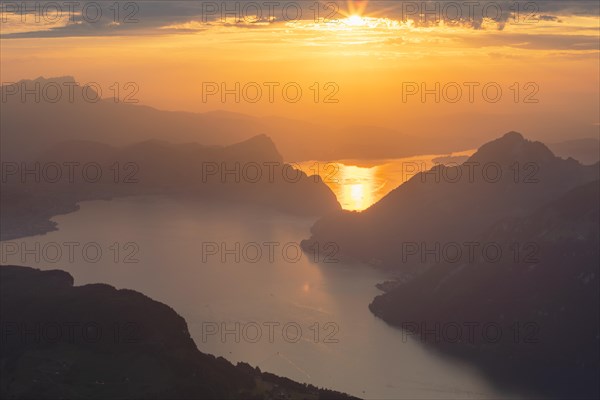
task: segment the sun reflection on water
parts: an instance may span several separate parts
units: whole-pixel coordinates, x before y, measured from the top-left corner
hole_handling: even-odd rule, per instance
[[[327,162],[317,161],[307,161],[294,164],[309,175],[318,174],[326,185],[330,186],[344,210],[361,211],[366,209],[378,201],[394,189],[409,179],[418,172],[428,170],[436,164],[441,163],[448,165],[456,165],[461,163],[469,156],[473,154],[475,150],[467,150],[462,152],[458,152],[447,155],[425,155],[399,159],[366,161],[344,160]]]

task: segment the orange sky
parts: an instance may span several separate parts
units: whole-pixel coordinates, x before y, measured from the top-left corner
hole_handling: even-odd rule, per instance
[[[104,89],[115,83],[135,82],[140,90],[135,96],[142,103],[169,110],[206,111],[221,109],[256,115],[277,115],[310,120],[342,121],[346,124],[374,124],[393,127],[404,124],[413,130],[423,123],[432,124],[432,130],[444,127],[444,115],[559,115],[574,119],[589,127],[598,127],[599,50],[599,19],[597,15],[573,15],[556,13],[532,23],[515,23],[509,19],[503,24],[487,19],[477,29],[469,19],[456,25],[442,21],[437,24],[423,24],[367,2],[339,2],[338,20],[326,22],[309,18],[290,22],[276,20],[253,23],[219,19],[206,22],[198,15],[162,21],[155,15],[152,26],[141,25],[134,30],[113,32],[110,24],[105,24],[99,34],[87,36],[65,33],[55,37],[13,38],[10,33],[37,32],[41,35],[73,26],[65,16],[57,21],[37,23],[30,16],[25,22],[17,15],[5,14],[2,29],[1,81],[6,82],[27,78],[73,75],[80,82],[99,82]],[[462,87],[464,97],[455,103],[442,100],[437,104],[431,94],[423,104],[419,92],[403,101],[403,88],[411,82],[433,88],[438,81],[442,87],[453,81]],[[238,104],[230,94],[223,103],[219,92],[203,101],[203,87],[209,82],[224,83],[230,88],[256,82],[263,90],[261,99],[255,103],[242,99]],[[468,89],[463,82],[477,82],[479,87],[494,82],[504,91],[496,104],[486,101],[480,89],[475,89],[473,102],[468,102]],[[302,89],[302,97],[296,104],[286,101],[280,87],[293,82]],[[273,102],[269,102],[266,82],[277,82]],[[318,102],[314,101],[316,81],[319,87]],[[326,94],[338,102],[324,103]],[[523,103],[528,93],[535,103]],[[515,82],[520,91],[515,100]],[[139,17],[144,15],[142,1]]]

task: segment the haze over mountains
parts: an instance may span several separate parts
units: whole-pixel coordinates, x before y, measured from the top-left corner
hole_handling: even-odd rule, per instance
[[[192,196],[198,200],[239,202],[264,206],[298,215],[319,216],[341,209],[334,194],[317,175],[309,177],[303,172],[284,163],[273,143],[268,137],[261,135],[231,146],[204,146],[196,143],[176,144],[153,140],[120,147],[88,141],[72,141],[60,143],[52,146],[31,162],[20,163],[4,162],[0,200],[2,217],[1,238],[8,239],[47,232],[56,229],[48,219],[54,215],[75,211],[80,200],[109,199],[116,196],[153,195]],[[93,163],[95,167],[85,171]]]
[[[357,397],[375,400],[587,400],[600,397],[600,0],[449,0],[201,1],[179,0],[106,1],[0,0],[0,398],[317,400]]]
[[[512,115],[510,121],[502,116],[481,115],[479,120],[459,115],[444,117],[448,131],[430,132],[425,136],[421,130],[427,128],[418,120],[410,122],[408,118],[403,125],[390,128],[373,123],[363,124],[331,123],[311,120],[309,116],[302,115],[296,119],[277,117],[257,117],[225,111],[199,113],[163,111],[147,106],[123,102],[123,97],[117,103],[109,90],[104,88],[102,100],[97,100],[98,95],[92,86],[78,86],[74,77],[65,76],[21,81],[0,87],[3,109],[1,147],[0,154],[5,161],[32,159],[49,146],[68,140],[86,140],[121,146],[152,139],[178,143],[196,142],[205,145],[230,145],[263,133],[272,138],[285,161],[396,158],[421,154],[447,153],[473,148],[501,133],[479,128],[491,120],[507,120],[507,126],[517,123]],[[599,161],[589,152],[590,146],[600,148],[598,138],[594,138],[594,130],[577,127],[583,138],[594,142],[585,144],[585,161]],[[582,152],[582,145],[561,145],[556,134],[553,140],[567,155],[577,158]],[[55,102],[50,101],[57,93],[55,87],[61,88],[61,94]],[[523,121],[532,121],[533,115],[523,116]],[[35,92],[36,86],[38,95],[26,94],[26,90]],[[392,147],[389,143],[401,143]]]
[[[77,202],[121,196],[161,195],[190,197],[196,200],[256,205],[297,215],[320,218],[302,245],[308,252],[317,243],[335,243],[340,261],[365,263],[396,273],[400,279],[383,284],[386,293],[377,297],[369,307],[374,314],[417,338],[434,324],[497,323],[506,335],[495,343],[479,336],[473,341],[424,340],[441,352],[472,362],[499,386],[534,395],[597,397],[599,333],[598,319],[598,190],[600,170],[597,138],[586,138],[548,144],[529,140],[513,131],[482,145],[469,159],[456,159],[457,166],[439,165],[428,171],[409,170],[414,176],[362,213],[342,211],[336,197],[320,178],[293,169],[286,161],[343,158],[374,159],[462,150],[484,141],[471,130],[453,138],[433,132],[428,138],[375,126],[330,126],[275,117],[261,118],[222,112],[201,114],[161,111],[145,106],[117,103],[107,99],[94,103],[84,100],[78,87],[73,101],[22,101],[20,95],[8,95],[2,86],[3,106],[1,149],[3,164],[1,200],[1,240],[46,233],[57,228],[50,217],[79,209]],[[200,354],[190,341],[185,323],[171,311],[133,292],[116,291],[103,285],[72,287],[72,278],[59,272],[43,273],[12,266],[1,268],[3,289],[11,285],[2,314],[23,321],[41,319],[53,307],[62,319],[105,316],[124,308],[120,318],[139,317],[140,323],[156,313],[164,316],[166,329],[155,331],[143,348],[112,354],[118,358],[119,370],[101,380],[115,383],[102,388],[107,395],[117,393],[130,357],[144,355],[153,360],[149,366],[132,365],[141,371],[131,397],[160,394],[194,397],[274,397],[278,389],[309,398],[339,395],[310,388]],[[69,396],[69,381],[85,392],[92,377],[76,371],[83,365],[104,374],[109,363],[103,347],[66,347],[18,346],[4,353],[2,392],[11,395]],[[96,182],[34,179],[18,170],[24,166],[95,162],[104,173]],[[74,85],[72,77],[31,81],[25,83]],[[495,262],[481,248],[490,243],[503,252]],[[47,382],[29,389],[20,384],[29,378]],[[130,313],[128,302],[135,303],[140,315]],[[526,325],[516,340],[513,327]],[[68,358],[72,350],[83,354],[78,360]],[[58,382],[46,372],[60,372]],[[82,301],[86,307],[68,305]],[[159,347],[164,341],[175,347]],[[109,298],[107,309],[100,303]]]
[[[548,146],[554,154],[563,158],[572,157],[584,164],[591,165],[599,161],[600,161],[600,140],[591,138],[589,139],[579,139],[569,140],[558,143],[549,143]]]

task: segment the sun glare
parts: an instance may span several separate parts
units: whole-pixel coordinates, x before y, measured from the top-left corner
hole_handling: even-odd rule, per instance
[[[351,186],[351,197],[354,201],[358,202],[362,201],[364,194],[364,189],[362,184],[355,184]]]
[[[352,15],[343,20],[343,23],[348,26],[355,27],[365,26],[367,24],[367,20],[359,15]]]

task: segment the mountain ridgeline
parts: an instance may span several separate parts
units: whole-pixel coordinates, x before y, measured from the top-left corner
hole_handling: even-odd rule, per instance
[[[303,216],[320,217],[301,246],[309,253],[335,243],[337,260],[366,263],[399,276],[379,286],[385,291],[368,306],[372,313],[440,352],[473,363],[500,387],[527,395],[561,398],[598,398],[599,362],[599,186],[598,139],[581,139],[545,145],[512,131],[483,145],[469,159],[453,158],[427,171],[408,161],[401,171],[412,177],[362,213],[343,211],[335,196],[318,176],[308,176],[283,160],[381,159],[468,149],[473,137],[420,138],[377,127],[340,127],[335,132],[316,124],[279,118],[257,118],[227,112],[193,113],[159,111],[150,107],[99,99],[91,86],[84,90],[70,77],[24,81],[28,85],[57,85],[76,88],[73,99],[63,96],[56,102],[24,100],[7,86],[0,87],[2,101],[1,138],[0,241],[55,231],[53,216],[77,210],[81,201],[150,195],[192,198],[199,201],[254,205]],[[342,394],[311,387],[198,352],[184,322],[171,308],[130,290],[118,290],[103,284],[75,287],[71,276],[61,271],[42,272],[25,267],[5,266],[0,268],[2,334],[0,393],[3,398],[348,398]],[[89,340],[90,332],[82,329],[74,342],[69,335],[56,340],[40,337],[39,324],[67,327],[73,322],[105,332],[98,340]],[[401,137],[407,146],[389,146]]]
[[[226,111],[198,112],[166,111],[138,104],[137,86],[134,82],[116,84],[121,91],[116,92],[115,83],[104,85],[93,82],[79,82],[72,76],[20,80],[13,83],[5,82],[0,86],[3,114],[0,124],[0,157],[6,161],[20,161],[34,157],[42,150],[65,141],[78,140],[101,142],[120,147],[151,139],[180,144],[194,142],[209,145],[231,145],[263,133],[271,137],[284,158],[289,161],[398,158],[424,154],[445,153],[473,148],[484,140],[489,140],[497,136],[494,131],[482,132],[477,127],[487,123],[491,116],[482,114],[468,116],[460,114],[444,116],[448,123],[444,131],[434,132],[422,124],[420,116],[403,115],[405,131],[397,130],[395,125],[387,127],[371,125],[368,121],[343,124],[336,120],[330,123],[271,116],[259,117]],[[562,127],[565,121],[552,125],[554,145],[560,156],[570,156],[587,163],[598,162],[600,143],[592,126],[572,118],[569,123],[572,130],[582,132],[583,138],[562,143]],[[520,116],[513,114],[504,119],[494,114],[500,132],[511,128],[515,124],[529,131],[543,131],[528,113]],[[553,116],[543,115],[548,122]],[[389,143],[403,143],[396,147]]]
[[[409,331],[413,337],[448,354],[476,363],[499,386],[551,398],[598,398],[598,377],[600,373],[599,278],[600,274],[599,239],[599,180],[580,186],[524,217],[507,219],[497,223],[481,237],[481,242],[501,244],[504,249],[515,243],[535,243],[534,252],[521,258],[492,263],[481,256],[472,261],[455,262],[444,260],[411,280],[397,285],[386,293],[375,298],[370,307],[372,312],[389,323]],[[437,329],[442,333],[436,337],[430,333]],[[473,336],[467,335],[469,325]],[[457,332],[462,333],[459,341]]]
[[[328,215],[317,221],[311,230],[312,236],[303,242],[306,249],[316,242],[334,242],[338,244],[341,256],[349,261],[356,260],[387,268],[401,269],[405,272],[417,273],[425,268],[431,256],[417,265],[407,260],[407,254],[415,245],[426,250],[425,246],[454,242],[460,243],[478,239],[494,223],[504,218],[524,216],[577,186],[599,179],[599,164],[585,166],[570,158],[565,160],[555,156],[543,143],[527,141],[520,133],[511,132],[498,139],[483,145],[464,164],[453,166],[438,165],[427,171],[415,171],[414,176],[363,212],[341,212]]]
[[[18,161],[35,157],[40,151],[65,141],[80,140],[106,143],[116,146],[126,146],[146,140],[163,140],[179,144],[194,142],[209,145],[226,146],[240,142],[260,134],[266,134],[274,140],[285,159],[297,161],[319,159],[324,160],[363,157],[396,157],[445,150],[447,144],[456,143],[456,139],[435,145],[414,135],[401,134],[397,131],[374,126],[330,126],[306,121],[279,117],[257,117],[231,112],[219,111],[200,113],[166,111],[139,104],[135,92],[135,84],[124,90],[120,99],[110,98],[116,94],[95,83],[78,83],[73,76],[25,80],[0,86],[0,95],[4,114],[0,124],[2,132],[0,154],[3,160]],[[401,147],[391,147],[386,144],[402,135],[405,145]],[[365,130],[371,133],[367,138],[364,134]]]
[[[2,193],[0,197],[2,208],[2,238],[7,239],[55,230],[53,223],[48,220],[51,216],[76,210],[78,201],[112,198],[116,196],[153,195],[186,196],[205,201],[226,201],[253,204],[305,216],[319,216],[339,210],[340,206],[333,193],[318,176],[309,176],[283,161],[272,141],[263,134],[242,142],[228,146],[204,146],[196,143],[176,144],[152,140],[121,147],[86,141],[68,141],[51,147],[30,161],[18,163],[5,162],[3,166]]]
[[[399,273],[399,279],[378,286],[386,292],[375,298],[369,307],[374,314],[404,331],[405,335],[443,353],[474,363],[500,388],[529,396],[555,398],[598,398],[600,328],[598,318],[600,312],[599,201],[598,165],[584,166],[572,159],[559,159],[542,143],[529,141],[512,131],[501,138],[484,145],[462,165],[450,167],[439,166],[419,173],[363,213],[342,212],[322,218],[313,226],[313,237],[302,244],[308,248],[320,241],[335,241],[347,260],[360,260]],[[490,170],[481,174],[487,164]]]
[[[223,358],[200,353],[190,335],[185,320],[169,307],[132,290],[118,290],[106,284],[73,285],[73,277],[64,271],[55,270],[43,271],[21,266],[0,266],[0,301],[2,340],[0,351],[0,394],[2,398],[27,399],[54,399],[58,398],[87,399],[117,398],[128,399],[152,398],[219,399],[271,399],[292,398],[315,399],[351,399],[348,395],[295,382],[240,363],[235,366]]]

